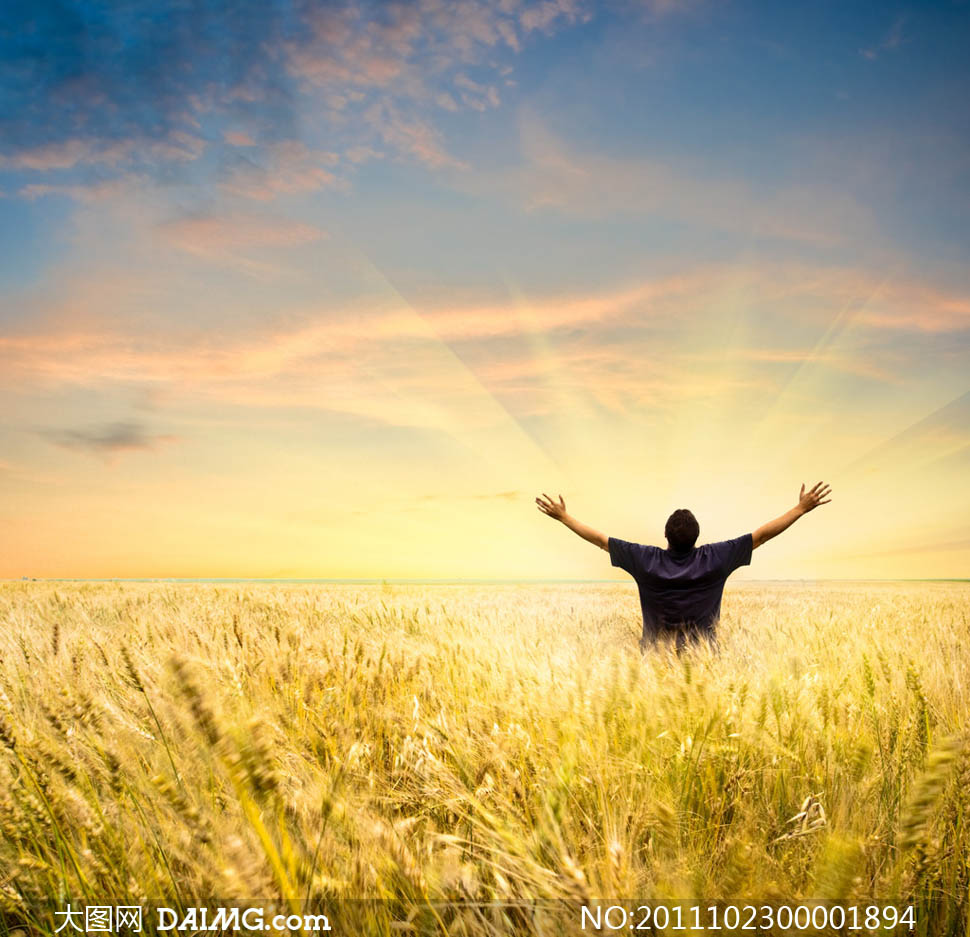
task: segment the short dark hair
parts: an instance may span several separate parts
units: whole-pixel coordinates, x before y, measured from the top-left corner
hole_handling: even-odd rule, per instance
[[[671,548],[680,551],[691,549],[694,545],[699,534],[699,525],[693,513],[687,509],[678,509],[673,512],[668,519],[665,526],[665,535]]]

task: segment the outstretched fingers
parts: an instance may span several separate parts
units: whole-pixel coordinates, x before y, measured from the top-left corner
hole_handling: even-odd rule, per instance
[[[543,491],[542,498],[536,497],[535,501],[540,510],[554,519],[561,520],[566,516],[566,508],[564,500],[561,494],[558,495],[558,502]]]
[[[827,483],[819,482],[813,490],[813,495],[816,506],[828,503],[831,501],[830,495],[832,490],[830,485]]]
[[[822,504],[829,503],[831,499],[829,496],[832,490],[830,485],[822,480],[813,485],[811,489],[806,492],[804,483],[802,483],[800,492],[799,501],[805,504],[806,509],[810,510]]]

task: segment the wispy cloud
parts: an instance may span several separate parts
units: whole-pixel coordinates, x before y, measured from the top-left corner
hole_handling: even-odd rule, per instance
[[[873,45],[859,49],[859,54],[864,58],[870,61],[874,61],[884,52],[894,51],[908,40],[902,32],[907,19],[906,14],[900,14],[894,20],[891,26],[880,41]]]
[[[256,249],[289,247],[303,245],[327,237],[327,233],[316,226],[283,218],[254,215],[233,214],[224,216],[210,215],[196,215],[176,219],[160,224],[157,229],[161,236],[178,249],[209,261],[229,264],[254,275],[258,275],[280,270],[279,266],[249,255]]]
[[[81,450],[104,455],[110,455],[125,451],[136,450],[152,450],[165,443],[177,440],[178,436],[152,433],[142,424],[130,421],[120,421],[81,429],[77,428],[45,430],[40,433],[61,448]]]
[[[122,199],[134,191],[143,189],[151,184],[151,178],[146,174],[128,173],[99,181],[72,183],[59,182],[29,183],[20,187],[16,194],[20,197],[32,201],[43,196],[52,195],[67,196],[79,202],[88,203],[110,202]]]
[[[475,110],[483,111],[490,107],[498,107],[500,103],[498,91],[494,85],[478,84],[463,73],[459,73],[454,79],[454,86],[460,90],[459,95],[462,101],[469,107]]]
[[[225,158],[221,187],[228,193],[262,201],[269,201],[281,194],[303,194],[329,188],[345,191],[349,186],[348,181],[337,174],[335,168],[340,158],[336,152],[312,149],[298,140],[285,140],[265,145],[259,152],[251,155],[231,154]]]
[[[256,145],[256,141],[249,133],[242,131],[230,131],[228,130],[223,132],[223,139],[232,146],[243,147],[250,147]]]
[[[574,403],[618,415],[672,411],[685,400],[761,399],[778,391],[795,365],[897,384],[908,363],[897,342],[882,343],[881,336],[911,334],[908,318],[893,319],[892,309],[906,310],[923,288],[918,284],[897,283],[882,296],[883,319],[874,324],[858,313],[852,342],[816,348],[818,338],[852,298],[872,294],[874,281],[860,271],[829,271],[783,263],[750,268],[740,285],[738,268],[708,267],[586,295],[536,297],[527,304],[428,304],[417,309],[353,307],[282,310],[277,320],[214,336],[186,327],[148,333],[104,315],[113,302],[125,302],[120,282],[111,294],[70,289],[69,314],[49,310],[49,330],[0,336],[0,374],[19,388],[153,386],[173,394],[255,408],[290,407],[339,411],[395,425],[447,429],[485,425],[497,418],[496,407],[480,405],[490,398],[518,416],[556,413],[565,395]],[[760,324],[754,311],[748,341],[728,349],[699,349],[679,339],[686,327],[702,332],[726,295],[726,283],[795,318],[805,339],[772,345],[772,319]],[[242,249],[255,236],[189,219],[175,230],[189,248],[205,251],[208,238],[222,250]],[[260,234],[286,243],[295,235],[285,227],[279,234]],[[953,296],[936,300],[947,308],[957,305]],[[95,316],[84,325],[83,310],[89,306]],[[963,318],[948,321],[949,328],[964,328]]]
[[[377,101],[363,115],[365,121],[372,126],[383,142],[397,152],[417,160],[433,169],[470,169],[468,163],[448,153],[443,143],[442,136],[429,121],[416,117],[405,117],[393,103],[386,101]]]
[[[459,501],[463,500],[478,501],[513,501],[522,496],[522,492],[517,490],[495,492],[463,494],[428,493],[416,496],[415,500],[423,502],[434,501]]]
[[[96,166],[116,168],[129,165],[133,162],[186,162],[196,159],[205,149],[205,141],[199,136],[182,131],[173,131],[169,137],[163,140],[140,138],[110,141],[75,138],[24,149],[7,155],[0,155],[0,169],[13,169],[43,171],[71,169],[78,166]]]
[[[881,364],[865,355],[854,354],[847,350],[819,350],[813,347],[805,348],[791,348],[741,347],[732,350],[730,354],[733,360],[762,364],[774,364],[784,366],[809,364],[839,372],[861,376],[885,383],[900,383],[903,379],[896,369],[890,364]]]
[[[853,199],[852,194],[821,184],[794,184],[765,187],[725,174],[714,165],[693,159],[693,164],[641,157],[615,157],[565,141],[550,131],[541,117],[526,105],[519,110],[519,135],[523,164],[498,170],[480,166],[475,173],[457,176],[450,182],[455,188],[485,198],[502,198],[528,213],[553,212],[590,220],[636,216],[684,221],[707,230],[723,230],[755,237],[774,238],[820,245],[837,244],[876,228],[869,208]]]
[[[954,332],[970,329],[970,298],[946,295],[936,288],[928,285],[915,285],[907,289],[897,290],[877,301],[860,314],[865,323],[874,327],[934,333]]]
[[[578,0],[417,2],[362,5],[351,0],[308,6],[276,2],[240,6],[219,1],[202,9],[169,0],[157,0],[151,18],[131,18],[123,6],[97,11],[83,3],[18,5],[0,46],[0,170],[46,173],[96,169],[97,178],[31,180],[22,189],[27,198],[56,192],[84,199],[86,187],[103,185],[111,175],[128,173],[171,174],[171,164],[191,164],[192,178],[206,178],[211,163],[220,166],[216,181],[231,193],[259,199],[348,185],[332,165],[338,151],[383,155],[372,144],[382,143],[386,154],[421,162],[432,168],[467,168],[449,150],[432,118],[442,108],[483,110],[501,105],[497,79],[512,85],[503,56],[521,54],[531,32],[548,34],[592,18]],[[324,153],[310,140],[326,136],[339,141]],[[215,149],[217,160],[198,159]]]
[[[91,141],[73,139],[39,146],[6,156],[0,156],[0,169],[24,169],[41,171],[72,168],[79,163],[98,163],[117,164],[121,159],[125,146],[99,147]]]
[[[653,20],[668,16],[674,13],[694,12],[706,6],[706,0],[625,0],[628,4],[637,9],[648,19]]]
[[[519,21],[524,32],[535,30],[550,32],[558,18],[562,17],[571,22],[577,21],[586,22],[592,18],[592,13],[581,0],[545,0],[543,2],[526,7],[520,12]]]
[[[765,262],[745,268],[707,264],[683,272],[594,292],[533,297],[525,307],[517,303],[455,303],[442,294],[416,309],[354,307],[290,310],[276,322],[263,323],[226,340],[200,342],[195,330],[171,328],[147,341],[135,325],[120,328],[111,308],[131,301],[127,290],[149,288],[137,280],[98,278],[97,283],[67,282],[63,299],[33,304],[35,330],[0,336],[0,360],[5,378],[16,381],[155,380],[196,381],[257,378],[319,367],[321,354],[349,373],[354,360],[382,364],[381,355],[400,356],[400,349],[430,342],[466,343],[485,351],[487,342],[541,335],[549,339],[579,331],[595,350],[603,340],[602,330],[651,327],[654,341],[667,330],[681,328],[690,311],[710,308],[723,295],[726,283],[757,296],[760,304],[792,311],[802,325],[823,329],[839,310],[874,297],[854,313],[856,324],[876,334],[920,332],[953,333],[970,329],[970,299],[944,293],[918,282],[889,282],[860,270]],[[257,246],[307,243],[324,233],[296,222],[267,219],[236,225],[230,218],[190,217],[163,226],[164,236],[188,251],[219,254]],[[763,361],[793,362],[819,356],[812,349],[755,343],[732,350],[732,355]],[[512,376],[517,366],[508,347],[496,346],[494,369]],[[828,349],[822,357],[832,367],[863,367],[845,351]]]

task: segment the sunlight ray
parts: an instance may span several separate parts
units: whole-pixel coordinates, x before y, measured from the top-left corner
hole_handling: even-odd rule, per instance
[[[523,291],[506,270],[499,270],[499,276],[512,298],[512,306],[523,337],[527,342],[536,367],[535,376],[554,404],[554,413],[569,417],[559,429],[565,450],[573,457],[583,455],[588,460],[603,450],[603,438],[591,440],[588,434],[595,431],[597,416],[588,400],[570,387],[570,383],[559,356],[553,347],[546,329],[536,316],[532,305]],[[581,433],[578,428],[581,421],[584,428]]]
[[[879,292],[890,280],[892,273],[887,273],[876,285],[862,303],[856,305],[850,300],[846,301],[838,313],[829,323],[824,332],[816,341],[812,348],[796,365],[786,377],[759,422],[759,426],[771,421],[781,408],[799,380],[807,380],[806,373],[810,366],[816,365],[822,353],[836,347],[836,342],[865,310]]]
[[[476,405],[475,417],[485,428],[480,428],[461,422],[465,414],[457,413],[445,403],[443,409],[451,418],[447,431],[459,442],[473,449],[503,477],[511,475],[542,476],[548,483],[562,487],[567,478],[566,470],[493,394],[440,334],[430,319],[425,316],[406,299],[373,260],[348,240],[362,265],[382,286],[398,302],[412,314],[428,342],[432,343],[440,354],[439,366],[451,386],[473,391]],[[410,402],[430,403],[412,391],[404,392],[385,376],[372,369],[367,369],[371,377],[400,397],[407,397]],[[434,407],[442,408],[441,400],[432,400]]]
[[[749,443],[767,454],[764,467],[768,473],[775,471],[789,460],[793,453],[810,443],[840,418],[837,410],[827,409],[823,420],[810,425],[794,420],[790,407],[792,397],[798,389],[811,390],[813,383],[820,384],[830,379],[818,366],[823,353],[838,347],[838,340],[846,336],[852,325],[890,280],[893,272],[888,272],[873,288],[863,302],[856,304],[850,300],[845,303],[807,354],[797,364],[786,378],[750,434]],[[800,430],[797,434],[791,431],[796,424]]]
[[[945,458],[966,447],[970,426],[966,426],[966,419],[970,414],[970,389],[900,430],[839,469],[840,475],[847,476],[860,472],[880,458],[886,458],[898,445],[907,444],[907,451],[910,456],[926,457],[926,464]],[[938,440],[940,448],[928,454],[918,446],[911,447],[914,437],[918,437],[921,431],[930,431],[935,426],[940,426],[946,431],[948,417],[962,417],[966,427],[962,437],[944,434]]]

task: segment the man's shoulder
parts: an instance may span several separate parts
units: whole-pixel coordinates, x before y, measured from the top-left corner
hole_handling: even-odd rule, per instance
[[[727,563],[732,566],[741,565],[746,565],[750,560],[753,549],[753,534],[749,532],[730,539],[706,544],[707,551],[705,555],[712,561],[716,563]]]
[[[611,555],[621,555],[628,556],[642,562],[650,560],[659,552],[659,548],[655,546],[632,541],[628,541],[614,537],[608,537],[608,549]]]
[[[703,545],[697,548],[699,550],[706,550],[709,552],[718,552],[725,549],[730,549],[740,545],[744,546],[746,541],[753,541],[753,534],[749,532],[729,539],[711,542]]]
[[[619,545],[629,548],[636,548],[637,550],[652,551],[656,551],[660,549],[653,545],[645,544],[633,541],[627,541],[617,537],[610,536],[607,541],[614,541]]]

